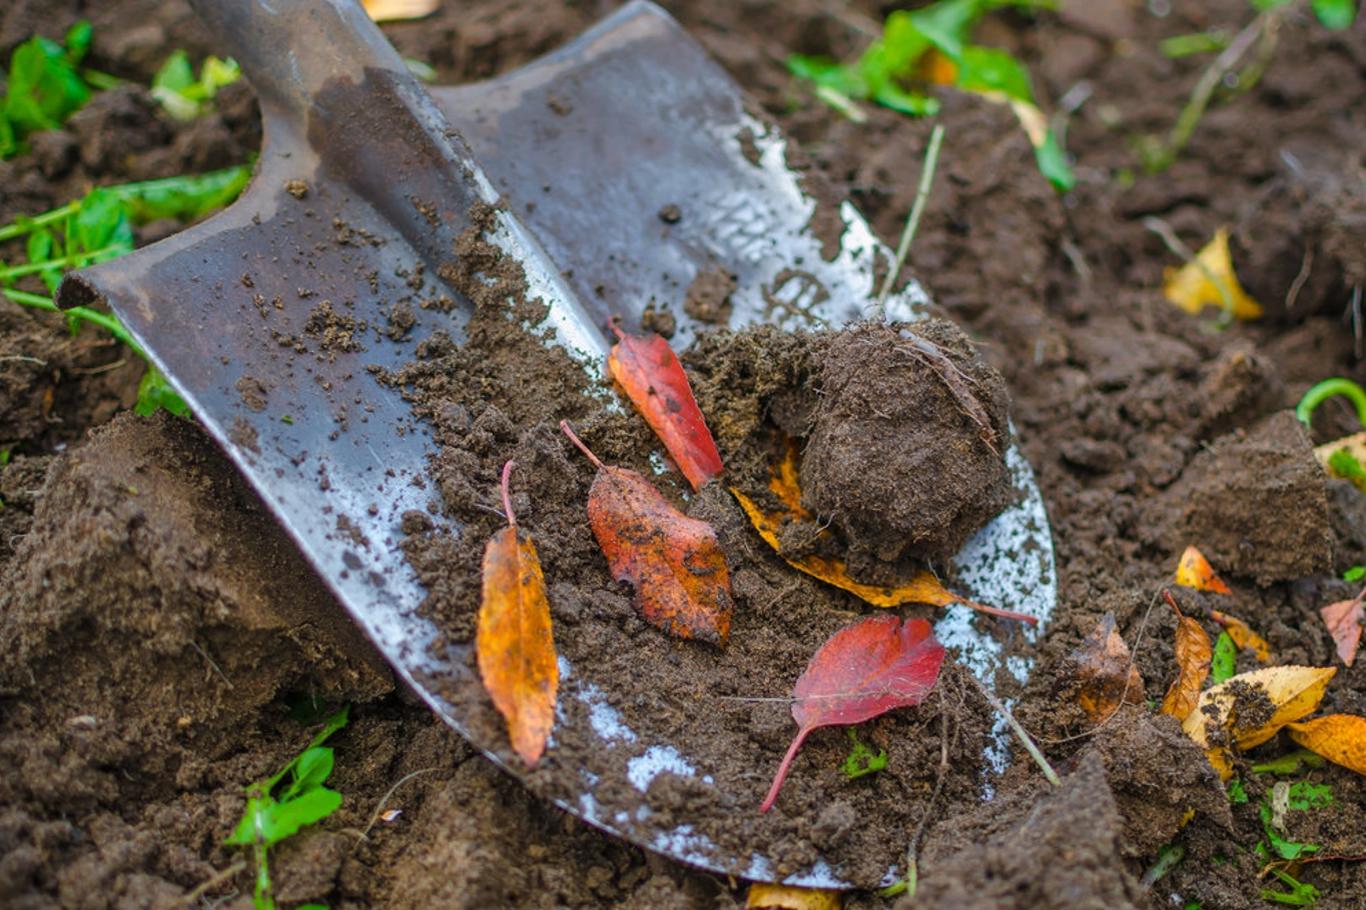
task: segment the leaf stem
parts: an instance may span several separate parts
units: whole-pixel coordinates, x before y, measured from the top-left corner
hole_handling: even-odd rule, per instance
[[[128,346],[141,357],[146,359],[146,355],[129,332],[115,317],[84,307],[74,307],[68,310],[60,310],[50,298],[40,295],[13,289],[5,288],[0,290],[0,295],[7,297],[16,304],[32,308],[61,314],[90,322],[103,328],[120,341]]]
[[[917,232],[920,221],[926,206],[942,143],[944,132],[943,124],[936,124],[931,134],[916,194],[911,211],[901,236],[893,263],[882,283],[874,312],[874,318],[880,321],[885,317],[885,301],[902,268]]]
[[[1019,621],[1031,625],[1037,625],[1039,621],[1036,616],[987,605],[963,598],[955,601],[972,610],[997,617]]]
[[[775,802],[782,785],[788,773],[790,766],[807,735],[811,732],[811,728],[802,727],[795,736],[779,766],[770,789],[760,807],[760,813],[766,813],[771,809]]]
[[[1335,377],[1321,381],[1309,389],[1296,406],[1296,417],[1308,428],[1311,424],[1312,414],[1322,402],[1333,396],[1340,395],[1347,397],[1354,405],[1360,423],[1366,427],[1366,391],[1357,382],[1341,377]]]
[[[126,248],[119,245],[112,245],[96,250],[70,254],[62,257],[0,269],[0,282],[56,268],[65,270],[89,264],[99,257],[114,253],[126,252]]]
[[[503,466],[500,486],[505,515],[509,526],[515,529],[517,525],[516,516],[511,505],[510,490],[510,483],[511,475],[516,463],[510,459]]]
[[[572,429],[567,419],[560,421],[559,425],[562,431],[570,440],[597,468],[602,469],[606,467],[603,463],[580,439]]]

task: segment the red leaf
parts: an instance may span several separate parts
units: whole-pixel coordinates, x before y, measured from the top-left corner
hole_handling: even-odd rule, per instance
[[[902,624],[897,616],[883,615],[866,619],[833,635],[815,654],[794,687],[792,713],[799,729],[781,763],[760,811],[765,813],[772,807],[796,753],[811,730],[826,726],[854,724],[869,720],[895,708],[917,705],[935,686],[946,649],[932,636],[930,624],[925,619],[912,619]]]
[[[723,466],[712,436],[696,403],[686,375],[676,355],[665,339],[656,334],[644,338],[628,335],[613,325],[620,340],[609,353],[609,370],[660,439],[668,452],[695,490],[700,490],[705,483],[722,472]]]
[[[1366,611],[1363,607],[1363,602],[1366,598],[1366,589],[1352,599],[1334,603],[1324,607],[1320,611],[1323,620],[1335,642],[1338,656],[1348,668],[1353,665],[1361,640],[1364,622],[1366,622]]]

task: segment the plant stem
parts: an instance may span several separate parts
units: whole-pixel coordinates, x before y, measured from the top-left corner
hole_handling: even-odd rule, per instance
[[[0,228],[0,242],[31,233],[35,229],[60,220],[76,213],[79,208],[79,202],[72,202],[63,206],[38,215],[8,224]]]
[[[590,461],[597,469],[602,469],[606,466],[601,461],[580,439],[571,427],[567,419],[560,421],[560,427],[562,431],[570,440]]]
[[[967,674],[994,709],[1002,715],[1023,745],[1026,751],[1038,766],[1049,783],[1056,787],[1061,785],[1060,779],[1052,767],[1029,735],[1000,700],[983,684],[973,675]]]
[[[1346,378],[1334,377],[1319,382],[1307,391],[1296,407],[1296,417],[1308,428],[1311,424],[1312,414],[1323,401],[1337,395],[1345,396],[1353,403],[1360,423],[1366,427],[1366,391],[1359,384]]]
[[[936,168],[944,133],[943,124],[936,124],[932,130],[913,205],[899,242],[894,261],[881,286],[874,311],[874,318],[880,321],[885,317],[885,301],[902,268],[916,234],[925,207]]]
[[[44,296],[8,288],[0,289],[0,293],[18,305],[61,314],[90,322],[104,329],[146,360],[146,355],[129,332],[115,317],[84,307],[74,307],[65,311],[60,310],[50,298]]]
[[[0,281],[6,281],[55,268],[67,270],[88,264],[95,259],[108,254],[126,252],[125,247],[118,245],[110,245],[98,250],[71,254],[62,257],[0,269]]]

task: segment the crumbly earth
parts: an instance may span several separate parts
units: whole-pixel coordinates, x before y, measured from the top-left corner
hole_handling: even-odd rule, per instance
[[[1057,12],[989,18],[978,39],[1020,54],[1044,103],[1067,96],[1066,146],[1077,159],[1078,188],[1061,198],[1037,176],[1028,145],[1008,110],[978,98],[942,92],[947,144],[909,265],[1006,380],[1020,443],[1039,474],[1057,545],[1061,602],[1015,711],[1064,778],[1064,792],[1047,794],[1033,765],[1019,760],[995,783],[997,801],[945,800],[920,845],[921,906],[1012,907],[1067,891],[1066,905],[1262,907],[1262,864],[1251,850],[1265,834],[1259,812],[1280,779],[1250,769],[1292,748],[1281,736],[1239,759],[1248,802],[1227,805],[1168,722],[1127,712],[1096,733],[1061,701],[1068,657],[1107,609],[1114,612],[1155,701],[1171,681],[1173,616],[1153,601],[1186,541],[1166,534],[1177,484],[1227,497],[1232,489],[1192,483],[1185,474],[1256,437],[1259,425],[1328,374],[1365,379],[1351,299],[1363,276],[1366,27],[1331,34],[1298,11],[1284,23],[1268,67],[1252,88],[1216,98],[1181,156],[1164,175],[1146,176],[1132,152],[1136,138],[1166,134],[1209,57],[1166,58],[1161,39],[1216,28],[1233,34],[1253,15],[1242,0],[1165,7],[1065,0]],[[60,321],[0,302],[0,498],[0,765],[17,773],[0,775],[0,905],[24,908],[184,906],[250,907],[250,882],[222,842],[242,808],[242,784],[269,772],[306,742],[310,727],[288,716],[298,694],[354,704],[352,726],[338,735],[335,781],[348,800],[336,816],[278,851],[274,870],[285,905],[313,900],[335,907],[734,908],[744,899],[737,888],[605,838],[525,794],[372,669],[365,647],[298,607],[328,600],[203,435],[181,423],[110,417],[132,400],[141,366],[89,327],[73,338]],[[197,57],[215,47],[183,3],[17,0],[0,9],[0,54],[38,29],[55,37],[82,13],[96,21],[91,66],[133,81],[0,168],[0,218],[53,207],[93,184],[150,178],[242,162],[260,143],[248,90],[231,89],[213,115],[185,126],[162,117],[142,86],[175,46]],[[876,108],[858,125],[813,102],[781,65],[790,50],[848,56],[862,49],[883,8],[802,0],[782,8],[698,0],[669,7],[887,238],[895,238],[913,201],[928,124]],[[1312,552],[1237,554],[1219,565],[1235,589],[1231,598],[1174,591],[1188,616],[1219,608],[1245,619],[1270,641],[1277,662],[1330,666],[1335,658],[1316,609],[1355,593],[1337,574],[1366,558],[1366,500],[1343,482],[1326,483],[1326,513],[1306,508]],[[480,78],[514,67],[576,35],[608,7],[475,0],[387,30],[404,54],[431,62],[444,82]],[[1160,216],[1193,248],[1227,223],[1239,279],[1268,309],[1268,319],[1218,332],[1170,308],[1159,292],[1163,269],[1178,264],[1143,221]],[[1362,855],[1363,778],[1329,764],[1291,777],[1332,787],[1332,811],[1286,814],[1286,835],[1323,845],[1325,857]],[[1321,890],[1320,909],[1355,907],[1366,884],[1363,864],[1333,859],[1304,865],[1297,875]],[[1366,660],[1331,682],[1324,710],[1366,714]],[[1358,429],[1351,408],[1331,400],[1314,417],[1316,444]],[[1184,846],[1187,858],[1145,892],[1133,886],[1166,842]],[[1251,540],[1268,541],[1284,515],[1255,507],[1240,514]],[[785,738],[791,727],[779,713],[745,719],[761,737]],[[1257,566],[1312,566],[1306,576],[1258,585]],[[588,425],[609,458],[630,457],[608,425]],[[911,756],[938,765],[937,720]],[[723,447],[753,414],[717,415]],[[501,446],[521,436],[489,418],[479,428]],[[886,907],[890,901],[858,893],[848,908]],[[382,799],[403,814],[369,824]],[[983,863],[1018,891],[983,882]],[[583,482],[585,468],[575,461],[564,482]],[[628,615],[623,594],[601,607]],[[144,228],[144,243],[172,229]],[[781,603],[812,594],[799,585]]]

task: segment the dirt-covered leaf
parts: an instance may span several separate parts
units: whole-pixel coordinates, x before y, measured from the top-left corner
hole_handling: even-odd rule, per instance
[[[1038,618],[1029,615],[981,604],[952,593],[928,570],[920,570],[905,582],[895,585],[878,585],[859,582],[850,575],[843,561],[813,553],[793,558],[782,552],[780,536],[784,523],[791,521],[809,521],[814,517],[801,503],[801,491],[798,480],[797,445],[789,444],[784,447],[784,455],[771,472],[769,489],[783,506],[780,510],[767,512],[739,489],[732,487],[731,491],[758,533],[790,565],[802,572],[855,595],[874,606],[891,607],[912,603],[944,607],[957,603],[981,612],[1034,624]],[[826,536],[829,532],[821,529],[819,536]]]
[[[509,525],[490,538],[483,557],[482,596],[476,630],[476,654],[481,677],[493,703],[506,720],[512,748],[530,768],[540,760],[553,723],[558,683],[558,668],[543,574],[532,538],[518,527],[510,502],[509,485],[513,463],[509,461],[502,472],[502,494]]]
[[[865,619],[834,634],[813,656],[793,688],[792,715],[799,729],[781,763],[760,811],[771,809],[798,749],[811,731],[826,726],[862,723],[896,708],[916,705],[931,691],[936,682],[946,650],[932,635],[929,623],[921,618],[903,622],[896,616],[882,615]]]
[[[1182,555],[1175,573],[1175,584],[1210,593],[1231,594],[1231,590],[1217,574],[1200,550],[1193,546],[1188,546]]]
[[[1244,621],[1218,610],[1212,610],[1210,615],[1213,620],[1221,625],[1238,648],[1252,650],[1259,662],[1265,663],[1270,660],[1271,650],[1269,642],[1257,633]]]
[[[1113,612],[1107,612],[1071,657],[1076,668],[1077,700],[1093,722],[1103,722],[1116,712],[1123,703],[1142,703],[1145,691],[1144,682],[1122,637],[1117,630]]]
[[[1363,602],[1366,597],[1366,588],[1355,597],[1327,605],[1320,610],[1321,617],[1335,643],[1337,655],[1348,668],[1353,665],[1361,641],[1363,626],[1366,621],[1366,611],[1363,607]]]
[[[1333,714],[1287,725],[1290,737],[1298,744],[1331,761],[1362,774],[1366,774],[1366,718],[1344,714]]]
[[[1222,226],[1207,245],[1197,254],[1195,259],[1178,269],[1169,268],[1165,271],[1163,289],[1165,297],[1171,302],[1193,315],[1198,315],[1207,307],[1211,306],[1226,310],[1236,319],[1253,320],[1262,317],[1263,307],[1245,292],[1235,274],[1230,253],[1228,228]]]
[[[1300,666],[1277,666],[1241,674],[1202,693],[1195,710],[1186,717],[1182,727],[1189,737],[1205,749],[1211,763],[1226,781],[1232,774],[1230,747],[1245,750],[1259,745],[1274,736],[1281,728],[1310,714],[1318,707],[1328,683],[1337,669]]]
[[[711,525],[680,512],[643,476],[632,470],[604,465],[574,434],[565,421],[560,427],[599,470],[591,487],[587,506],[590,525],[616,579],[630,582],[635,587],[634,606],[648,622],[674,635],[725,646],[730,632],[732,604],[728,566]]]
[[[1366,493],[1366,430],[1319,446],[1314,449],[1315,456],[1327,473],[1331,476],[1349,481],[1360,490]]]
[[[1161,707],[1162,712],[1183,720],[1193,711],[1199,699],[1202,686],[1210,673],[1212,661],[1212,648],[1208,635],[1198,621],[1182,614],[1175,602],[1168,597],[1179,622],[1175,634],[1175,656],[1178,666],[1178,675],[1167,691]]]
[[[626,334],[614,325],[619,341],[611,348],[608,361],[611,374],[662,442],[669,454],[696,491],[723,471],[722,461],[709,429],[695,400],[684,369],[668,342],[656,333],[643,338]]]
[[[745,906],[747,910],[840,910],[843,900],[843,892],[834,890],[801,888],[782,884],[756,882],[750,885]]]

